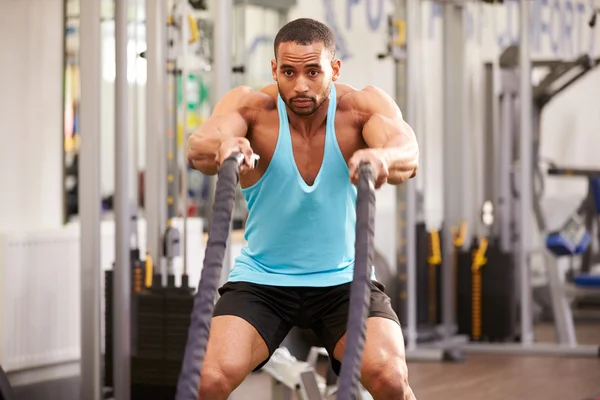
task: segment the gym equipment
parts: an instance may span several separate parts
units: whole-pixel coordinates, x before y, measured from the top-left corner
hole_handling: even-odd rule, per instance
[[[512,255],[501,251],[497,242],[491,242],[484,237],[478,241],[474,241],[467,251],[459,250],[458,259],[457,284],[457,317],[459,333],[467,335],[472,342],[508,342],[516,340],[518,336],[516,320],[515,277],[515,265],[511,260]]]
[[[530,222],[532,211],[541,234],[546,236],[547,230],[540,205],[540,196],[543,189],[543,174],[540,170],[539,150],[540,144],[540,120],[543,107],[555,96],[595,67],[599,60],[593,60],[586,54],[573,61],[532,61],[530,57],[528,19],[529,8],[522,2],[520,9],[520,45],[507,48],[501,55],[497,67],[492,64],[485,65],[488,76],[489,99],[486,115],[489,136],[485,140],[484,170],[495,171],[485,184],[485,199],[494,199],[495,213],[485,235],[491,246],[497,247],[499,254],[509,254],[509,261],[503,263],[508,270],[514,269],[515,273],[512,277],[517,282],[519,290],[514,292],[514,298],[507,298],[507,304],[517,304],[520,308],[519,312],[520,324],[515,333],[508,331],[510,337],[517,336],[518,340],[503,344],[471,343],[464,348],[469,351],[496,352],[511,352],[521,354],[598,356],[598,346],[581,346],[576,343],[571,310],[556,265],[556,258],[546,249],[542,250],[547,269],[557,342],[548,344],[534,343],[533,330],[533,305],[530,272],[533,250],[530,242],[533,234]],[[544,67],[549,71],[539,84],[532,87],[531,78],[532,67]],[[494,82],[500,82],[499,90],[494,89]],[[487,259],[493,263],[493,257],[489,253]],[[485,266],[481,270],[485,275]]]
[[[9,381],[4,371],[0,365],[0,400],[14,400],[15,396]]]
[[[549,233],[547,240],[547,246],[551,251],[557,255],[576,254],[582,255],[582,263],[580,268],[582,273],[589,273],[593,264],[600,263],[600,254],[593,254],[590,244],[592,240],[591,233],[596,229],[597,236],[595,240],[600,244],[600,224],[598,220],[600,213],[600,170],[551,166],[547,171],[549,176],[580,177],[587,179],[588,183],[588,191],[585,198],[575,212],[560,231]],[[576,238],[571,239],[570,242],[575,241],[570,247],[561,249],[557,247],[563,238],[562,234],[565,229],[571,234],[577,235]]]
[[[597,309],[600,304],[600,274],[592,272],[592,266],[600,263],[600,255],[597,249],[600,242],[600,225],[598,220],[600,212],[600,170],[574,168],[552,165],[548,170],[548,176],[578,177],[587,179],[588,185],[587,195],[576,210],[569,216],[561,228],[548,234],[546,241],[546,247],[556,258],[563,257],[570,257],[570,267],[567,271],[565,282],[562,286],[563,292],[571,298],[571,307],[574,313],[582,314],[587,317],[591,315],[587,310]],[[575,258],[580,260],[578,268],[575,267]],[[593,240],[597,246],[591,245]]]
[[[397,289],[396,310],[400,319],[406,344],[406,357],[408,361],[461,361],[463,357],[458,345],[466,339],[456,335],[452,320],[453,296],[452,264],[453,250],[443,247],[429,258],[422,247],[427,240],[423,241],[424,223],[417,215],[421,213],[422,200],[418,197],[415,179],[412,179],[396,188],[396,257]],[[416,105],[419,91],[417,86],[419,71],[419,54],[418,45],[420,33],[417,25],[405,22],[419,20],[421,2],[413,0],[394,2],[394,15],[388,19],[388,40],[385,53],[377,56],[380,60],[391,56],[395,67],[395,101],[405,113],[405,120],[414,125],[417,119]],[[423,324],[423,312],[426,308],[436,322]],[[450,232],[443,231],[441,235],[433,233],[435,237],[451,237]],[[424,142],[419,137],[422,133],[417,131],[418,142]],[[427,270],[426,273],[420,269],[424,266]],[[433,302],[441,304],[438,309]]]

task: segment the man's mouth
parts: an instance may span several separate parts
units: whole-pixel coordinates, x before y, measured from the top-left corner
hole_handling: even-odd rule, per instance
[[[312,104],[312,100],[308,99],[296,99],[292,102],[296,105],[302,107],[308,106]]]

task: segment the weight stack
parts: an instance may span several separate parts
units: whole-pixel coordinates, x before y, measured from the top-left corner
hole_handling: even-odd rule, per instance
[[[457,266],[456,285],[456,299],[457,303],[456,316],[459,334],[468,336],[473,341],[472,332],[472,274],[471,269],[472,267],[473,255],[476,249],[476,245],[472,245],[467,252],[460,249],[455,249],[456,253]]]
[[[512,341],[516,338],[517,332],[516,316],[515,269],[513,259],[511,254],[501,252],[496,242],[490,241],[485,256],[487,263],[481,267],[481,288],[480,305],[481,313],[479,317],[481,325],[481,334],[477,339],[473,334],[473,303],[474,299],[473,286],[473,274],[472,267],[474,255],[477,250],[477,242],[473,243],[469,251],[458,250],[457,281],[457,312],[458,334],[467,335],[473,341],[497,342]]]
[[[487,257],[488,262],[482,269],[482,333],[490,341],[514,341],[517,336],[517,313],[515,264],[512,254],[501,252],[499,246],[495,245],[488,248]]]
[[[433,267],[433,272],[429,262],[429,258],[431,254],[431,233],[427,231],[425,223],[418,223],[416,228],[417,248],[417,321],[420,328],[427,327],[432,328],[441,323],[441,266],[438,264]],[[434,292],[431,292],[433,282]],[[440,232],[440,241],[442,240],[442,236]]]
[[[193,303],[193,292],[190,288],[160,287],[144,291],[136,297],[138,312],[136,316],[139,334],[137,338],[138,346],[136,354],[132,358],[132,400],[140,399],[151,400],[173,399],[184,355]]]
[[[104,385],[107,387],[113,387],[113,373],[114,369],[113,352],[114,341],[113,334],[113,309],[114,305],[113,296],[114,263],[113,270],[107,270],[104,275],[105,283],[104,287],[105,309],[104,317],[105,323],[105,344],[104,367]],[[143,263],[139,258],[140,253],[138,249],[130,249],[130,260],[132,271],[131,279],[132,287],[131,315],[137,314],[137,305],[134,300],[136,287],[136,281],[140,280],[144,282],[144,270],[142,267]],[[132,352],[135,352],[137,345],[136,339],[137,337],[137,327],[132,316],[131,323],[131,340]],[[139,276],[136,275],[136,269],[139,269]]]

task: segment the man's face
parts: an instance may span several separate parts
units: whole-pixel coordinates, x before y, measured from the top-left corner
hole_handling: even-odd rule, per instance
[[[324,42],[314,42],[308,45],[303,45],[292,42],[284,42],[279,45],[277,60],[272,60],[272,76],[277,82],[280,95],[286,104],[296,115],[305,116],[313,114],[329,96],[332,82],[338,79],[341,64],[339,60],[332,60],[330,54],[324,46]]]

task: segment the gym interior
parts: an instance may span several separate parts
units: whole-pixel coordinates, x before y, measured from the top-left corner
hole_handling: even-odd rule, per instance
[[[272,82],[270,66],[275,33],[288,21],[305,16],[325,22],[336,35],[337,56],[342,62],[340,81],[358,88],[375,85],[393,97],[416,134],[420,149],[420,173],[404,185],[385,185],[376,192],[374,267],[402,323],[411,386],[419,400],[450,399],[473,400],[511,399],[600,400],[600,157],[600,27],[600,2],[593,0],[516,1],[426,0],[1,0],[0,19],[8,34],[2,37],[1,143],[0,272],[0,396],[1,400],[173,399],[184,353],[194,296],[203,265],[218,178],[189,168],[186,158],[187,137],[208,118],[216,101],[236,85],[259,88]],[[263,369],[251,374],[231,396],[231,400],[333,399],[337,382],[321,345],[311,332],[295,328]],[[244,244],[246,206],[238,188],[222,269],[222,281]],[[353,398],[370,399],[363,389]]]

